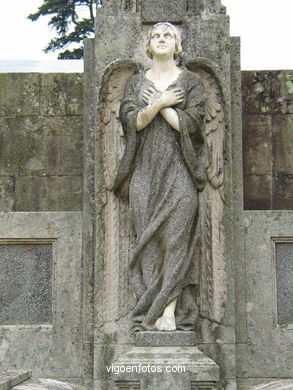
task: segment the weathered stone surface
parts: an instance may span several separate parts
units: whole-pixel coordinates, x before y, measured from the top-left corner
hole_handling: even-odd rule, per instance
[[[273,378],[262,378],[258,377],[256,378],[248,378],[243,380],[242,378],[238,380],[237,384],[237,388],[240,390],[292,390],[292,380],[290,379],[278,380],[270,380]]]
[[[62,74],[54,73],[48,74],[40,74],[40,115],[66,115],[66,90],[67,84],[66,79],[66,75]]]
[[[187,332],[183,331],[167,332],[158,332],[147,331],[143,332],[137,332],[135,335],[135,345],[138,346],[146,346],[144,347],[151,346],[194,346],[196,343],[196,333],[191,331]]]
[[[217,13],[218,14],[225,14],[226,12],[226,8],[222,5],[221,0],[210,0],[206,1],[198,0],[187,0],[187,10],[189,14],[198,14],[202,12],[209,14]]]
[[[292,71],[266,71],[262,72],[242,72],[243,104],[243,153],[244,191],[245,196],[244,203],[246,209],[293,209],[292,193],[293,167],[292,151],[293,147],[293,118],[291,113],[293,95],[292,82],[293,78]],[[266,192],[268,188],[265,184],[263,196],[259,192],[259,183],[272,181],[270,193]],[[260,198],[265,198],[265,202],[260,202]],[[268,175],[272,176],[270,181]],[[269,195],[271,198],[269,206]]]
[[[52,319],[52,287],[53,265],[53,257],[52,244],[28,244],[14,243],[6,244],[0,242],[0,264],[1,268],[0,273],[0,283],[1,287],[0,298],[0,324],[33,324],[50,323]]]
[[[12,370],[8,371],[0,372],[0,390],[8,390],[17,385],[27,380],[31,377],[31,371],[13,371]]]
[[[272,171],[272,142],[271,119],[269,116],[251,116],[243,115],[243,154],[244,174],[271,175]]]
[[[82,210],[82,195],[81,184],[83,173],[83,157],[82,153],[83,139],[83,120],[82,116],[83,98],[83,78],[81,74],[0,74],[0,81],[0,130],[0,189],[1,193],[0,204],[0,211],[18,211],[15,202],[20,205],[22,211],[31,210],[62,210],[62,206],[67,210]],[[44,185],[32,194],[31,184],[35,181],[34,176],[43,179],[41,183],[49,182],[49,194],[44,194]],[[61,177],[64,177],[65,187],[68,182],[67,193],[61,194]],[[43,193],[42,198],[37,199],[37,194]],[[22,193],[20,197],[18,191],[20,186]],[[53,203],[49,205],[51,197]],[[59,193],[60,199],[56,200]],[[27,189],[24,183],[28,183]],[[52,187],[56,182],[56,188]],[[70,183],[74,184],[72,189]]]
[[[210,14],[208,18],[194,18],[194,15],[189,19],[185,20],[184,29],[185,27],[183,46],[185,58],[190,59],[199,57],[206,58],[218,65],[225,79],[226,85],[229,89],[230,67],[230,48],[229,25],[229,20],[227,16],[223,15],[218,15],[212,16]],[[187,42],[192,42],[192,44],[187,44]]]
[[[261,71],[257,72],[247,71],[242,73],[243,108],[243,114],[259,114],[257,115],[280,113],[284,114],[288,112],[288,109],[286,97],[284,93],[283,81],[286,76],[286,71]]]
[[[18,116],[43,115],[82,115],[83,103],[83,76],[79,73],[64,74],[60,73],[41,74],[35,73],[0,73],[0,116]]]
[[[293,209],[293,199],[292,195],[293,187],[293,152],[292,154],[293,146],[293,117],[292,113],[287,115],[274,115],[272,118],[273,140],[273,158],[274,164],[273,187],[273,209]]]
[[[92,82],[95,73],[94,64],[94,38],[89,38],[84,41],[84,57],[85,55],[84,66],[85,70],[84,77],[84,143],[83,151],[84,159],[83,175],[84,177],[83,184],[83,255],[83,332],[84,379],[89,389],[93,387],[94,358],[92,358],[94,349],[93,342],[94,316],[95,308],[94,290],[97,279],[94,278],[95,253],[94,226],[95,192],[94,188],[95,166],[95,132],[96,128],[95,124],[96,118],[95,112],[96,92],[97,87]]]
[[[28,324],[0,325],[0,332],[1,346],[0,350],[1,370],[18,370],[27,367],[33,368],[35,377],[53,377],[68,380],[75,377],[75,381],[82,382],[83,370],[83,356],[81,347],[82,341],[82,297],[81,288],[82,284],[81,247],[81,231],[82,217],[81,213],[64,212],[60,213],[34,213],[0,213],[0,240],[15,240],[15,238],[34,241],[40,240],[53,242],[53,250],[54,274],[52,286],[52,297],[53,315],[50,324]],[[12,284],[10,293],[13,297],[16,286]],[[22,276],[26,278],[26,274],[17,276],[16,281],[20,282]],[[21,265],[18,269],[25,272],[25,267]],[[17,273],[16,269],[12,272]]]
[[[243,175],[244,193],[244,210],[268,210],[272,209],[272,175]]]
[[[0,116],[13,116],[38,115],[40,111],[39,100],[39,74],[35,73],[0,73]]]
[[[275,173],[273,180],[273,194],[272,205],[274,210],[293,210],[293,199],[292,195],[293,191],[293,173],[287,174]]]
[[[268,72],[242,72],[243,113],[244,187],[244,209],[257,210],[253,212],[243,211],[239,203],[235,209],[235,235],[238,244],[236,268],[236,307],[237,363],[238,389],[247,390],[254,385],[271,381],[271,377],[292,377],[292,351],[289,347],[292,343],[292,322],[278,324],[278,306],[282,307],[284,316],[288,316],[291,305],[287,300],[284,290],[292,285],[286,278],[292,278],[288,258],[283,255],[284,263],[282,285],[282,298],[278,297],[278,288],[276,284],[278,269],[273,262],[274,252],[274,245],[272,238],[292,237],[292,211],[259,211],[263,209],[292,209],[292,175],[293,171],[292,156],[292,139],[293,127],[290,113],[292,109],[292,94],[288,92],[291,86],[292,71]],[[241,187],[241,178],[236,174],[235,188]],[[269,150],[265,149],[263,140],[271,142]],[[244,155],[248,151],[253,152],[249,159]],[[251,127],[248,138],[245,132]],[[237,146],[237,135],[234,139]],[[268,164],[267,171],[264,164]],[[266,133],[265,122],[268,128]]]
[[[242,96],[241,85],[240,50],[240,38],[234,36],[231,40],[231,112],[232,126],[232,167],[234,208],[235,212],[233,227],[233,237],[241,237],[242,231],[242,219],[239,215],[239,210],[243,211],[243,170],[242,159],[238,157],[242,155],[243,151],[242,146],[242,104],[241,100]],[[235,312],[231,313],[232,321],[235,321],[235,332],[230,328],[231,333],[239,343],[246,339],[245,295],[241,293],[245,290],[245,274],[243,271],[244,259],[240,258],[236,254],[241,253],[244,243],[242,239],[234,239],[233,246],[234,267],[230,274],[230,280],[234,280],[234,290],[235,288],[234,304]]]
[[[71,73],[66,75],[67,82],[66,99],[66,115],[83,115],[83,75],[79,73]]]
[[[63,175],[67,176],[72,175],[82,175],[83,162],[82,149],[83,140],[82,137],[82,117],[70,118],[54,117],[45,119],[42,123],[42,118],[40,118],[39,124],[43,134],[42,136],[35,136],[34,141],[37,145],[34,154],[27,157],[30,157],[24,162],[20,168],[20,175]]]
[[[115,390],[122,390],[124,389],[129,390],[141,390],[140,381],[115,381],[115,386],[116,386]]]
[[[287,71],[283,73],[285,74],[284,75],[283,84],[284,82],[285,95],[287,106],[287,111],[290,115],[291,114],[293,113],[293,71]]]
[[[13,387],[12,390],[65,390],[85,390],[85,388],[77,384],[51,379],[40,378],[38,379],[32,379]]]
[[[98,47],[95,47],[95,65],[96,71],[98,68],[100,72],[96,72],[96,77],[101,77],[104,70],[105,66],[119,58],[131,59],[140,63],[143,61],[147,61],[147,56],[144,49],[139,43],[143,41],[144,37],[141,30],[140,20],[134,14],[131,20],[123,14],[118,18],[114,16],[108,16],[98,13],[96,21],[96,36],[98,36],[99,43]],[[140,53],[136,57],[129,54],[134,52],[134,48]],[[123,37],[123,46],[121,43],[121,37]],[[111,40],[111,48],[109,45],[109,39]],[[109,33],[111,31],[111,38],[109,38]],[[105,50],[108,46],[111,50]]]
[[[78,116],[76,117],[58,117],[22,117],[4,118],[0,120],[1,132],[1,155],[0,159],[1,163],[0,172],[3,175],[11,175],[15,174],[26,175],[31,175],[35,174],[44,175],[82,175],[82,146],[83,142],[82,133],[82,118]]]
[[[207,357],[195,347],[175,347],[165,346],[164,348],[160,347],[135,347],[126,353],[121,355],[117,361],[115,361],[113,370],[111,375],[113,382],[125,382],[130,381],[134,382],[141,381],[141,390],[159,389],[186,390],[190,390],[190,383],[194,381],[210,383],[211,388],[214,388],[215,384],[219,379],[219,368],[213,360]],[[129,367],[128,371],[117,370],[121,367]],[[173,372],[168,371],[168,367],[176,367]]]
[[[187,8],[186,0],[169,1],[167,0],[149,0],[146,2],[142,2],[142,8],[141,12],[142,16],[142,21],[145,23],[154,23],[163,21],[174,22],[181,22],[186,12]]]
[[[293,152],[292,154],[293,146],[293,114],[289,115],[276,115],[272,117],[272,123],[274,151],[274,167],[276,172],[287,174],[293,174]]]
[[[286,379],[288,380],[271,381],[267,383],[264,383],[253,386],[249,389],[254,390],[293,390],[293,380],[291,379]]]
[[[275,245],[276,276],[277,290],[277,301],[278,323],[284,324],[293,323],[293,301],[292,299],[293,293],[293,242],[287,242],[280,243],[276,242]]]
[[[14,178],[12,177],[0,177],[0,210],[3,211],[13,211],[14,203]]]
[[[18,174],[20,167],[24,164],[37,153],[37,145],[39,137],[38,132],[38,125],[36,117],[10,117],[8,118],[0,118],[0,125],[1,129],[0,138],[1,138],[0,145],[1,150],[0,159],[0,171],[1,175],[11,175]]]
[[[83,181],[81,176],[21,176],[16,178],[15,187],[15,211],[78,211],[82,210],[82,191]]]
[[[245,267],[241,272],[245,272],[246,282],[245,288],[246,308],[246,344],[237,345],[237,366],[238,376],[244,378],[257,378],[274,377],[289,378],[293,377],[292,354],[291,346],[293,342],[292,324],[279,326],[277,318],[277,299],[275,286],[276,274],[276,269],[273,265],[274,248],[272,237],[276,240],[293,236],[293,211],[265,211],[251,212],[247,211],[241,215],[244,220],[243,232],[244,247],[240,256],[245,262]]]

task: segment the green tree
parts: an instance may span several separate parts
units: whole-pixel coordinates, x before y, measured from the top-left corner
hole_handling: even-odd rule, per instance
[[[52,39],[45,48],[44,52],[66,49],[58,54],[58,59],[79,59],[83,57],[83,47],[82,43],[83,39],[91,35],[94,31],[94,11],[97,4],[101,6],[101,1],[97,0],[44,0],[43,4],[38,8],[37,12],[29,15],[28,18],[32,21],[38,20],[41,16],[52,15],[52,16],[48,24],[52,29],[56,30],[57,37]],[[72,49],[66,48],[73,43],[78,47]],[[81,17],[85,10],[87,11],[87,17]]]

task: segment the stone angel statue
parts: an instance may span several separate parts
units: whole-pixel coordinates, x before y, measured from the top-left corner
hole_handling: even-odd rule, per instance
[[[223,106],[216,81],[195,61],[191,66],[194,71],[178,67],[175,60],[182,52],[180,34],[177,28],[169,23],[163,22],[155,24],[150,30],[147,40],[147,54],[152,60],[151,68],[145,71],[134,64],[119,62],[108,71],[104,89],[101,93],[104,133],[104,160],[105,180],[110,202],[116,216],[112,221],[112,237],[117,237],[116,252],[112,257],[112,262],[124,262],[121,253],[128,257],[128,250],[120,249],[129,238],[126,232],[122,241],[118,226],[123,230],[121,220],[128,221],[132,234],[133,242],[127,265],[128,279],[135,296],[132,313],[135,330],[157,330],[161,331],[194,330],[202,302],[196,295],[204,289],[198,288],[199,282],[206,284],[205,291],[209,291],[212,282],[207,263],[212,261],[213,249],[205,240],[215,240],[210,234],[217,236],[214,228],[221,229],[220,213],[217,220],[206,222],[206,218],[215,217],[211,212],[211,196],[215,198],[217,210],[223,210],[223,143],[225,127]],[[209,201],[204,197],[207,190]]]

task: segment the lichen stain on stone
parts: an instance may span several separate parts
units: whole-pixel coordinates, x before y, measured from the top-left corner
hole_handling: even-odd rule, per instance
[[[256,87],[254,88],[256,93],[262,93],[264,90],[264,86],[262,84],[258,83],[254,86]]]
[[[18,170],[27,163],[35,153],[36,146],[36,142],[33,136],[29,134],[22,133],[18,133],[14,140],[7,145],[7,156],[6,165],[18,166]],[[26,148],[22,147],[26,144]]]
[[[77,98],[73,98],[71,102],[70,103],[69,105],[68,103],[68,107],[72,113],[73,112],[74,112],[78,110],[79,106],[79,102]]]
[[[286,83],[287,89],[288,87],[288,92],[289,94],[293,94],[293,81],[289,80],[287,80]]]
[[[100,359],[101,365],[103,368],[103,370],[101,374],[101,382],[102,382],[101,386],[101,390],[105,390],[108,389],[108,382],[110,374],[106,371],[106,366],[110,366],[112,361],[113,361],[113,350],[111,349],[111,345],[113,342],[111,335],[104,334],[103,341],[104,342],[101,348],[100,353]]]

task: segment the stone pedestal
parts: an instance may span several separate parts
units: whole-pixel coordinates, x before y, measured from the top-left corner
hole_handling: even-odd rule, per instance
[[[111,377],[114,384],[112,388],[116,390],[189,390],[214,389],[219,379],[219,368],[213,360],[205,356],[195,345],[195,332],[141,332],[136,335],[136,345],[126,353],[120,356],[116,362],[112,365],[112,372]]]

